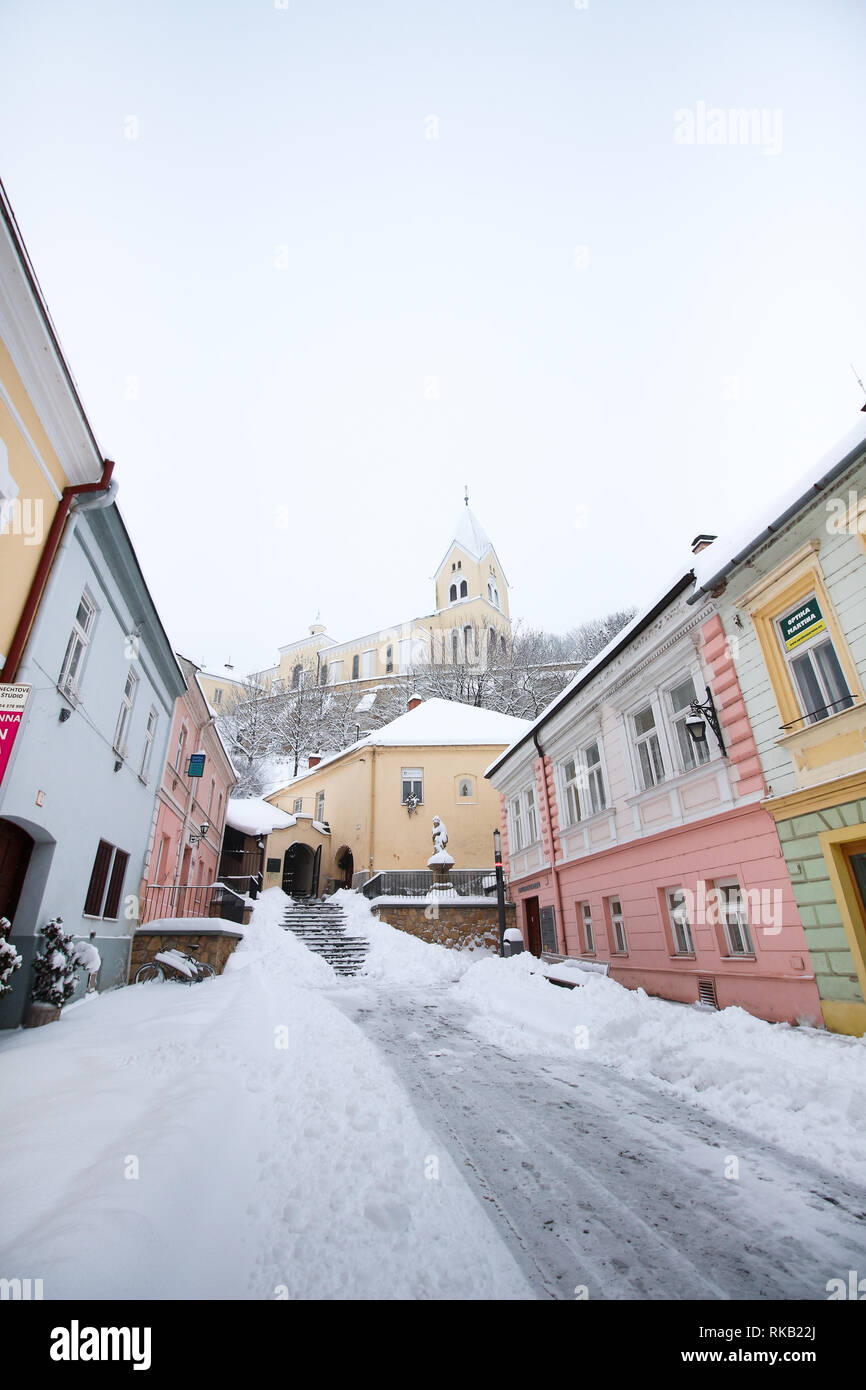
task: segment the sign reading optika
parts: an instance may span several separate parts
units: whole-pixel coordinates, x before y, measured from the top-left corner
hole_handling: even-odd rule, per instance
[[[780,620],[780,628],[783,642],[787,651],[791,651],[802,643],[826,629],[826,624],[816,598],[810,598],[793,612]]]
[[[22,722],[28,698],[32,687],[27,685],[0,684],[0,782],[2,782],[11,754],[14,743]]]

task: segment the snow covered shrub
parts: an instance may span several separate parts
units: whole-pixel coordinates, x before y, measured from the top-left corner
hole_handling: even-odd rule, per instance
[[[11,928],[11,921],[4,916],[0,920],[0,998],[11,990],[11,986],[8,982],[10,977],[22,964],[22,957],[15,947],[6,939]]]
[[[63,931],[61,917],[53,918],[39,933],[43,939],[42,951],[34,958],[31,997],[34,1003],[42,1003],[61,1007],[75,993],[77,964],[75,940]]]

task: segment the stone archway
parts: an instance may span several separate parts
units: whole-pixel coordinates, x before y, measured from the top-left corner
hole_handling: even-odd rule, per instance
[[[282,889],[290,896],[299,896],[310,895],[314,890],[315,854],[311,847],[300,842],[294,842],[286,849],[283,861]]]
[[[353,879],[354,867],[354,860],[352,850],[347,846],[342,846],[338,851],[336,857],[336,865],[342,874],[341,888],[351,888]]]

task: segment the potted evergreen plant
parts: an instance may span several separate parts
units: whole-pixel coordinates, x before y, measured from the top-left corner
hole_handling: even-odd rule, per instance
[[[62,926],[62,918],[58,916],[41,929],[42,949],[33,961],[33,980],[30,997],[22,1022],[24,1027],[36,1027],[58,1020],[63,1006],[75,991],[77,963],[74,939],[65,933]]]
[[[7,940],[12,925],[10,919],[0,916],[0,998],[13,988],[9,982],[11,975],[22,965],[22,958],[16,947]]]

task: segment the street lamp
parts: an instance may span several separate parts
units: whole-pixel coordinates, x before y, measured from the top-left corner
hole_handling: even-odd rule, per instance
[[[505,956],[504,948],[506,920],[504,881],[500,830],[496,828],[493,833],[494,843],[494,861],[495,867],[500,941],[499,946],[499,956]]]
[[[694,743],[699,746],[707,744],[707,723],[712,729],[722,754],[726,756],[726,751],[721,729],[710,689],[706,688],[706,700],[702,703],[695,699],[690,704],[690,712],[685,721],[686,730]]]
[[[200,833],[191,832],[189,836],[189,841],[191,845],[195,845],[201,840],[206,838],[210,825],[207,820],[200,825],[199,829]]]

